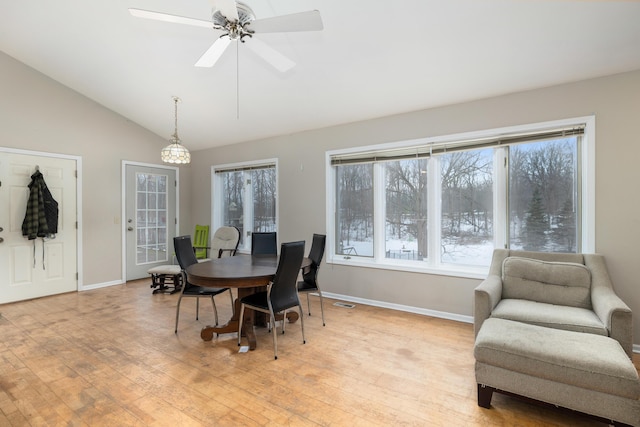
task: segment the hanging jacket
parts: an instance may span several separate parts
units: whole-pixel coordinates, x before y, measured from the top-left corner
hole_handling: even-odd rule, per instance
[[[52,196],[44,180],[42,173],[37,170],[31,177],[31,182],[28,186],[30,190],[25,216],[22,226],[22,235],[27,237],[30,241],[40,237],[54,237],[58,230],[58,204]]]

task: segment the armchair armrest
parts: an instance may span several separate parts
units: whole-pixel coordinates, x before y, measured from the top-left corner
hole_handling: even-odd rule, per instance
[[[502,289],[502,280],[500,276],[491,274],[477,286],[474,291],[474,334],[477,335],[483,322],[490,317],[492,311],[501,299]]]
[[[221,258],[223,253],[225,252],[229,252],[229,256],[235,256],[236,250],[237,249],[219,249],[218,254],[218,258]]]
[[[193,245],[193,250],[195,254],[197,250],[205,249],[205,258],[208,257],[208,252],[210,248],[209,246],[205,246]]]
[[[617,340],[628,355],[632,358],[633,350],[633,332],[632,311],[617,295],[614,290],[606,268],[604,257],[596,254],[584,254],[585,264],[590,270],[592,275],[591,297],[593,310],[603,323],[609,332],[610,337]]]

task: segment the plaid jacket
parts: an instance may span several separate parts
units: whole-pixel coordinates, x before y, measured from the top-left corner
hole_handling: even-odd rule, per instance
[[[32,181],[29,185],[30,193],[24,220],[22,226],[22,235],[27,237],[31,240],[41,237],[49,237],[57,233],[58,217],[58,204],[53,198],[45,182],[42,173],[37,170],[31,177]]]

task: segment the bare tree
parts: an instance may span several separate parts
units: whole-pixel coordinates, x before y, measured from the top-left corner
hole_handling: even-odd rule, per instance
[[[373,164],[361,164],[337,166],[338,206],[338,238],[342,246],[349,246],[354,241],[365,241],[373,239]]]

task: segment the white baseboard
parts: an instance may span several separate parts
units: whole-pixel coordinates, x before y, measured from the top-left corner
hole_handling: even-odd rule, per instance
[[[114,281],[106,282],[88,285],[84,285],[78,290],[80,291],[84,291],[102,288],[116,285],[120,285],[124,283],[120,280],[116,280]]]
[[[450,320],[459,321],[465,323],[473,323],[473,317],[438,311],[391,303],[354,297],[345,295],[323,292],[324,297],[350,302],[402,311]],[[640,344],[634,344],[632,349],[634,353],[640,353]]]
[[[338,294],[323,292],[323,296],[329,298],[372,306],[407,312],[423,315],[466,323],[473,323],[473,317],[451,313],[432,310],[380,301],[361,298]]]

